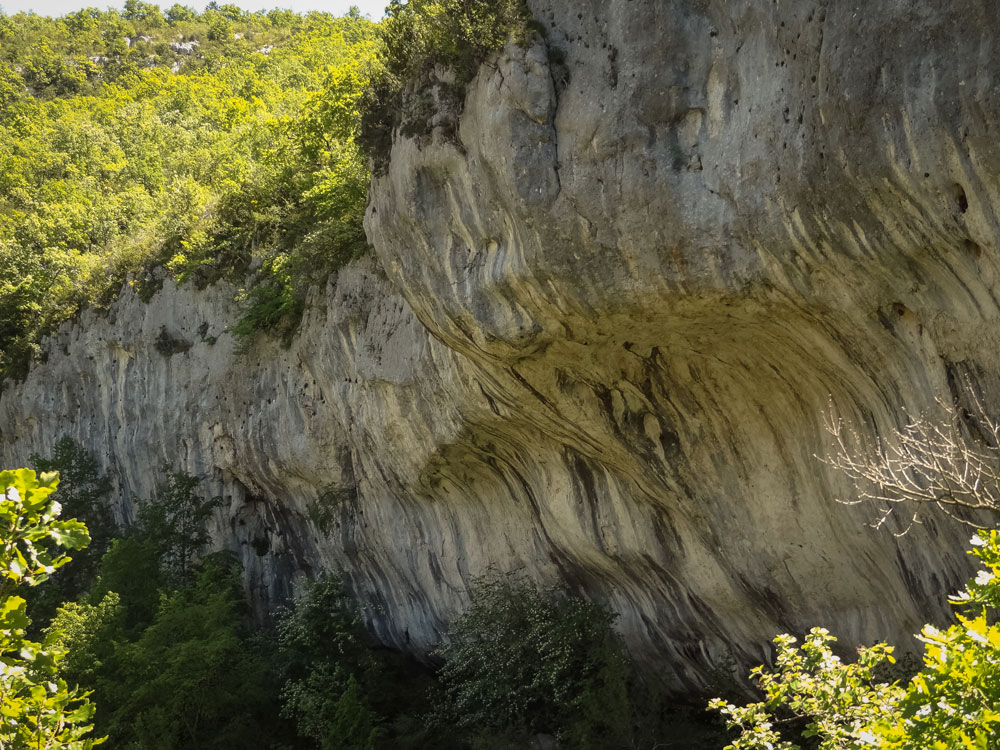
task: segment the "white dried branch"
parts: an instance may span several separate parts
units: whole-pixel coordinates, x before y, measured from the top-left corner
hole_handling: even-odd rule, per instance
[[[904,522],[902,534],[920,521],[921,508],[933,507],[966,525],[982,528],[981,524],[970,518],[969,511],[1000,511],[1000,424],[988,414],[970,388],[973,404],[968,416],[972,430],[963,427],[962,417],[954,406],[939,401],[940,413],[936,419],[925,414],[909,419],[905,426],[888,437],[865,442],[856,428],[837,416],[832,405],[824,426],[833,439],[833,450],[821,460],[840,471],[853,481],[857,492],[856,497],[838,500],[846,504],[873,503],[877,510],[873,527],[882,528],[904,505],[909,519]]]

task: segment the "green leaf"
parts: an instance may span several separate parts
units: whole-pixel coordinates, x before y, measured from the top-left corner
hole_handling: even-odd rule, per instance
[[[86,527],[83,523],[76,521],[60,521],[53,524],[49,532],[51,538],[55,541],[57,545],[71,549],[81,549],[87,546],[90,541],[90,536]]]
[[[22,630],[28,627],[30,620],[26,613],[26,602],[22,597],[10,596],[0,603],[0,630],[10,631],[15,630]]]

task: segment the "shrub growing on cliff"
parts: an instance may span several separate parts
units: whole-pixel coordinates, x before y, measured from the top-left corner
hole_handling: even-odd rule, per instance
[[[393,130],[400,125],[408,132],[421,132],[426,129],[426,119],[432,114],[418,105],[419,100],[427,98],[427,92],[418,89],[431,85],[430,76],[435,66],[439,65],[453,73],[455,78],[450,90],[441,92],[457,102],[461,102],[466,85],[475,75],[480,65],[490,53],[501,48],[512,37],[520,41],[527,41],[533,29],[531,16],[523,0],[391,0],[378,32],[379,45],[378,62],[362,104],[362,120],[359,141],[378,166],[384,166],[390,148]],[[409,84],[413,87],[411,101],[404,102],[404,92]]]

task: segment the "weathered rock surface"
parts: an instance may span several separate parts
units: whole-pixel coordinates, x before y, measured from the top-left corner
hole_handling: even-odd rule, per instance
[[[508,49],[484,65],[468,94],[456,141],[441,133],[395,143],[388,172],[373,181],[367,228],[379,261],[356,264],[316,294],[298,339],[288,351],[266,342],[239,358],[224,327],[234,319],[229,290],[166,287],[146,306],[128,291],[105,320],[89,314],[48,341],[48,361],[0,398],[0,463],[14,466],[68,433],[97,454],[128,502],[150,495],[162,460],[201,476],[228,501],[217,515],[216,540],[240,553],[261,603],[282,596],[295,572],[342,570],[385,641],[422,650],[462,608],[473,576],[514,569],[542,580],[562,579],[621,611],[620,628],[637,650],[667,658],[679,685],[697,685],[713,660],[726,652],[754,662],[773,633],[824,623],[850,644],[905,637],[927,619],[944,615],[943,597],[967,571],[964,528],[931,519],[901,539],[866,527],[873,511],[834,503],[852,489],[816,457],[827,450],[822,424],[830,403],[872,440],[899,425],[901,405],[914,414],[972,382],[990,408],[1000,407],[998,268],[1000,18],[988,3],[851,3],[630,0],[534,2],[531,7],[550,30],[544,43]],[[154,346],[163,331],[191,347],[167,356]]]

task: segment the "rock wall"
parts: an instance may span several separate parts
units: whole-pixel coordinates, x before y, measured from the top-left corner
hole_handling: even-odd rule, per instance
[[[48,361],[0,397],[0,465],[19,465],[67,433],[96,453],[121,490],[121,517],[152,491],[161,461],[197,474],[228,501],[216,516],[216,543],[239,552],[261,608],[286,594],[294,575],[339,570],[366,605],[373,628],[385,642],[422,651],[462,609],[473,577],[511,569],[603,598],[622,615],[618,625],[637,652],[665,659],[678,687],[696,687],[720,655],[756,663],[773,633],[824,624],[850,645],[887,637],[902,642],[927,619],[945,617],[944,597],[967,572],[964,528],[931,518],[902,538],[867,527],[873,509],[837,504],[852,488],[818,458],[828,450],[822,425],[831,405],[872,440],[892,433],[903,418],[971,386],[991,409],[1000,405],[997,200],[1000,183],[997,10],[980,2],[767,3],[714,0],[531,0],[548,34],[527,49],[512,45],[485,64],[469,90],[455,138],[443,127],[422,138],[396,139],[387,173],[373,180],[366,224],[376,257],[347,268],[314,296],[300,334],[288,351],[265,341],[241,357],[225,328],[234,318],[231,290],[166,287],[146,306],[127,289],[106,319],[88,313],[47,341]],[[172,355],[155,347],[161,337],[182,343]]]

